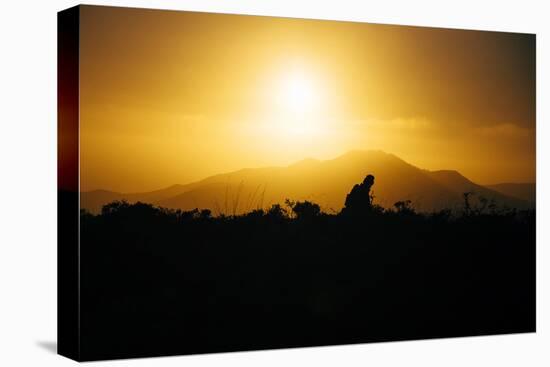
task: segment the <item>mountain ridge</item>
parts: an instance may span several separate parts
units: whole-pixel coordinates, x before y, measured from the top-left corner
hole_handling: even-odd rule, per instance
[[[367,174],[372,174],[376,177],[373,189],[376,203],[387,208],[392,207],[395,202],[403,200],[411,200],[413,206],[421,211],[430,211],[443,209],[456,209],[463,205],[463,192],[473,192],[478,199],[482,197],[508,207],[527,208],[532,206],[530,202],[473,182],[455,170],[441,170],[431,171],[419,168],[392,154],[377,150],[353,150],[332,159],[322,160],[307,158],[286,166],[278,166],[242,169],[210,176],[198,181],[183,185],[177,184],[162,189],[141,193],[122,193],[105,190],[96,190],[81,193],[81,206],[94,213],[100,212],[102,206],[114,200],[139,201],[174,209],[190,210],[195,208],[210,209],[216,214],[241,214],[256,208],[264,208],[276,203],[283,204],[285,199],[314,201],[320,205],[323,210],[330,212],[338,212],[343,206],[345,198],[355,183],[360,183]]]

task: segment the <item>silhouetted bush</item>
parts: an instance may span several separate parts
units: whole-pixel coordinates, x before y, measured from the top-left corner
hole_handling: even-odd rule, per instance
[[[407,200],[403,201],[399,201],[394,204],[394,206],[396,209],[398,214],[405,215],[411,215],[415,214],[415,210],[414,209],[411,205],[411,201],[410,200]]]
[[[302,202],[298,201],[299,202],[294,202],[287,199],[287,204],[291,209],[295,216],[299,220],[310,220],[317,216],[321,213],[320,205],[307,201],[307,200]]]

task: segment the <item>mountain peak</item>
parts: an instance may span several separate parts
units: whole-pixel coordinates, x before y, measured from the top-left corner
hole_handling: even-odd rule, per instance
[[[299,168],[303,168],[319,164],[321,161],[317,159],[311,158],[305,158],[288,166],[288,167]]]
[[[323,207],[337,211],[342,208],[346,197],[355,184],[360,183],[368,173],[376,176],[376,203],[385,207],[392,207],[395,202],[403,200],[411,200],[419,211],[428,211],[461,206],[464,192],[474,192],[480,197],[484,197],[512,207],[524,207],[527,203],[512,197],[522,197],[533,198],[530,202],[534,201],[534,187],[495,187],[496,191],[476,184],[454,170],[444,170],[432,171],[421,169],[408,163],[397,156],[380,150],[351,150],[336,158],[322,161],[311,158],[304,159],[285,167],[248,168],[212,176],[196,182],[185,185],[173,185],[164,189],[145,193],[123,194],[103,192],[81,193],[81,206],[97,213],[101,210],[101,206],[114,200],[126,200],[130,202],[142,201],[165,207],[186,210],[197,208],[207,208],[219,213],[238,212],[243,213],[255,208],[268,206],[275,203],[283,203],[288,197],[292,200],[307,200],[315,202]],[[232,203],[233,210],[228,211],[226,203]]]
[[[354,149],[345,153],[338,157],[336,158],[343,158],[360,157],[368,155],[390,156],[393,156],[381,150],[374,150],[368,149],[370,150],[360,149]]]
[[[381,150],[362,150],[359,149],[355,150],[351,150],[344,154],[332,160],[334,162],[341,162],[345,161],[358,163],[361,162],[375,162],[386,165],[391,165],[391,166],[404,164],[410,167],[414,167],[412,165],[395,155]]]

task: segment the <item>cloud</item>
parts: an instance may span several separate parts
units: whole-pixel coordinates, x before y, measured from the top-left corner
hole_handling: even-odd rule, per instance
[[[482,137],[499,138],[528,138],[533,136],[535,132],[535,129],[523,127],[516,124],[510,123],[503,123],[499,124],[490,126],[486,126],[474,128],[474,132],[478,135]]]

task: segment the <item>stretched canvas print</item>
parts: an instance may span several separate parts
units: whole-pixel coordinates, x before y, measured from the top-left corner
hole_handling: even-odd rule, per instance
[[[59,281],[58,353],[77,360],[94,360],[529,332],[535,332],[535,35],[317,20],[77,5],[58,14],[59,161],[58,165]]]

